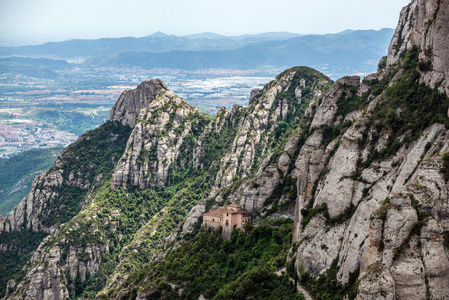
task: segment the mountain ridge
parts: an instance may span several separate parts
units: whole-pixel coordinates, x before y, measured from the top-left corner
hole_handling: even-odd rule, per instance
[[[291,38],[300,38],[310,36],[337,37],[341,34],[312,35],[290,36],[290,34],[280,33],[270,33],[251,35],[246,35],[234,37],[230,36],[223,36],[222,41],[233,41],[230,47],[225,44],[214,44],[208,45],[206,40],[217,40],[214,38],[200,38],[206,43],[194,44],[190,36],[177,36],[164,34],[155,36],[151,35],[139,38],[132,37],[112,38],[105,38],[93,40],[86,40],[78,39],[59,42],[49,42],[41,45],[13,47],[4,47],[0,48],[1,55],[35,55],[39,54],[54,55],[61,55],[70,57],[85,56],[94,56],[96,52],[90,53],[97,50],[100,55],[117,53],[121,51],[139,51],[162,52],[169,50],[192,51],[214,50],[218,49],[227,50],[236,49],[245,46],[245,42],[239,42],[239,40],[243,40],[247,38],[251,38],[258,42],[262,42],[270,40],[274,38],[281,40],[287,40]],[[393,29],[385,29],[388,31],[382,30],[377,31],[367,30],[360,30],[360,32],[372,32],[380,34],[384,33],[388,33],[389,37],[393,33]],[[173,45],[163,45],[164,40],[173,43]],[[163,47],[158,46],[155,42],[162,43]],[[276,38],[279,34],[284,37]],[[58,51],[57,47],[62,47]],[[190,44],[183,44],[187,42]],[[81,50],[81,52],[75,52]]]
[[[70,69],[80,68],[90,70],[107,66],[116,68],[129,67],[137,67],[149,69],[160,68],[169,68],[195,70],[205,68],[233,68],[245,70],[261,70],[284,69],[297,65],[306,65],[313,66],[335,79],[347,73],[369,73],[376,70],[377,61],[384,55],[393,34],[392,28],[378,31],[369,30],[353,31],[337,34],[288,36],[282,33],[271,33],[238,37],[208,38],[198,38],[169,36],[136,38],[130,37],[113,39],[109,38],[94,40],[74,40],[57,43],[49,43],[37,46],[10,48],[0,48],[0,56],[29,56],[36,60],[39,57],[68,60]],[[6,61],[2,61],[3,68],[9,72],[30,75],[40,78],[59,78],[60,70],[52,67],[28,70],[28,64],[19,65]]]

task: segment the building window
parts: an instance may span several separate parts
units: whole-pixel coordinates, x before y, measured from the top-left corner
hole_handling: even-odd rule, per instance
[[[214,222],[215,222],[214,218],[213,221]]]
[[[226,224],[224,225],[229,226],[228,220],[226,220]]]

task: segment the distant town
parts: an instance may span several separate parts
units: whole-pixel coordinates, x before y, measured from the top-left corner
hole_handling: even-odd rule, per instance
[[[61,131],[57,129],[53,128],[52,124],[48,124],[36,121],[23,119],[12,119],[8,120],[0,120],[0,158],[7,158],[11,156],[27,150],[39,148],[50,148],[58,146],[66,146],[75,141],[77,137],[76,135],[66,131]]]
[[[207,69],[200,70],[156,69],[102,67],[89,69],[83,68],[59,72],[57,78],[51,79],[36,78],[13,73],[2,73],[0,79],[0,157],[7,158],[32,148],[46,148],[69,145],[81,134],[102,124],[108,119],[110,109],[123,91],[133,89],[143,81],[153,78],[161,78],[168,87],[192,105],[199,108],[204,112],[213,116],[222,105],[229,109],[236,103],[243,106],[247,105],[251,89],[262,88],[265,84],[274,79],[275,74],[267,71],[259,70]]]

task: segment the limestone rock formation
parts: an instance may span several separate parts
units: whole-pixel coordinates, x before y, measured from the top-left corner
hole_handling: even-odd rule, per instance
[[[246,110],[245,115],[239,122],[237,136],[233,142],[231,152],[226,153],[220,162],[220,166],[215,183],[215,188],[221,188],[230,185],[233,180],[245,178],[259,162],[258,160],[271,152],[273,142],[279,138],[278,122],[293,121],[297,118],[302,118],[303,114],[309,103],[327,91],[332,82],[329,78],[309,68],[303,67],[297,67],[285,71],[261,90],[256,90],[251,93],[249,106]]]
[[[150,97],[144,98],[152,100],[139,113],[134,119],[137,120],[125,151],[114,172],[111,186],[113,190],[119,187],[127,187],[136,186],[143,188],[150,186],[161,187],[167,183],[170,168],[173,168],[180,153],[188,151],[195,145],[193,140],[199,136],[208,120],[207,116],[198,109],[191,106],[168,89],[153,99]],[[140,85],[137,89],[128,93],[134,96],[143,94],[155,95],[154,91],[164,84],[154,85],[161,82],[153,80]],[[181,169],[191,164],[186,160],[187,154],[178,164]],[[121,103],[122,96],[116,103]]]
[[[119,158],[124,149],[130,132],[129,127],[116,123],[108,122],[100,127],[81,136],[78,140],[63,151],[53,167],[45,173],[36,177],[29,193],[13,210],[6,218],[2,218],[0,228],[0,238],[4,241],[0,248],[10,260],[34,251],[31,259],[26,266],[26,270],[22,274],[28,280],[23,282],[21,276],[19,281],[11,280],[8,284],[8,297],[14,299],[20,298],[23,293],[32,299],[65,299],[69,296],[66,274],[67,269],[74,278],[79,275],[85,278],[86,271],[91,274],[95,274],[101,262],[100,256],[104,255],[104,247],[100,245],[80,245],[73,241],[73,235],[59,234],[65,223],[70,221],[89,201],[89,191],[100,183],[102,179],[112,171],[114,164]],[[21,232],[28,238],[26,249],[18,249],[14,238]],[[72,239],[72,247],[67,247],[68,239]],[[21,267],[24,263],[23,259],[16,262]],[[48,243],[51,236],[53,243]],[[78,223],[75,228],[81,229]],[[48,234],[47,238],[43,239]]]
[[[81,208],[85,197],[92,186],[99,182],[106,173],[114,167],[114,161],[118,161],[118,155],[122,150],[128,136],[127,127],[118,128],[112,123],[107,123],[95,131],[89,132],[79,137],[77,141],[63,151],[53,167],[45,173],[36,177],[33,182],[31,190],[27,195],[11,212],[1,223],[0,227],[1,231],[10,232],[16,230],[29,229],[35,232],[41,231],[48,234],[56,232],[61,224],[61,219],[70,220]],[[104,143],[115,147],[114,151],[105,155],[103,149]],[[75,205],[75,211],[67,213],[66,208],[71,205]],[[89,153],[84,152],[88,147]],[[123,134],[119,131],[124,129]]]
[[[373,94],[372,83],[385,80],[390,87],[407,75],[402,67],[406,54],[421,49],[417,63],[419,82],[444,92],[443,101],[447,101],[447,70],[449,63],[447,56],[448,5],[443,1],[414,1],[402,11],[397,31],[389,49],[388,66],[369,76],[362,82],[354,78],[345,78],[336,82],[333,88],[319,101],[320,105],[312,112],[313,118],[309,126],[317,128],[308,137],[298,156],[293,173],[298,179],[293,242],[297,250],[290,253],[299,276],[304,272],[315,277],[329,269],[331,261],[336,260],[338,268],[337,279],[347,283],[351,273],[361,272],[357,299],[444,299],[449,297],[449,288],[441,282],[447,280],[448,266],[448,250],[443,245],[443,233],[449,230],[446,211],[448,187],[447,178],[443,176],[442,157],[449,147],[447,126],[431,123],[409,142],[403,140],[410,132],[401,135],[381,128],[378,111],[387,96],[381,93]],[[351,112],[345,110],[343,98],[349,99],[347,95],[360,98],[361,103]],[[326,147],[324,131],[337,127],[342,132]],[[391,135],[396,135],[402,142],[388,155],[379,155],[389,149]],[[402,118],[403,108],[396,108],[395,115]]]
[[[136,118],[141,110],[146,107],[163,92],[167,90],[167,87],[164,82],[158,79],[150,79],[152,80],[142,82],[136,89],[124,91],[116,103],[115,103],[110,112],[110,121],[118,121],[133,128],[136,124]]]
[[[369,104],[364,114],[353,115],[349,128],[335,140],[327,145],[323,143],[325,126],[342,126],[343,121],[335,117],[338,107],[327,104],[335,92],[331,92],[321,100],[323,108],[317,107],[316,112],[333,112],[328,116],[322,113],[311,122],[322,129],[316,129],[308,138],[297,157],[294,174],[298,179],[293,242],[298,246],[293,255],[298,274],[305,272],[313,276],[324,274],[333,260],[337,260],[339,269],[337,276],[343,283],[347,282],[350,274],[360,269],[360,280],[359,299],[377,299],[381,297],[388,299],[422,299],[428,297],[438,299],[449,297],[449,290],[443,283],[449,270],[446,266],[448,255],[441,244],[433,246],[434,254],[426,256],[422,252],[427,242],[422,237],[428,225],[435,229],[434,238],[441,241],[443,232],[448,232],[446,213],[441,212],[442,199],[447,199],[447,182],[441,173],[441,157],[448,147],[447,131],[441,123],[432,125],[422,132],[417,140],[407,146],[401,147],[393,155],[378,159],[361,169],[361,163],[369,158],[370,145],[360,142],[365,137],[372,139],[372,132],[368,127],[370,116]],[[438,265],[438,271],[431,271],[426,268],[426,264],[437,266],[437,260],[443,262]],[[386,145],[379,140],[378,149],[383,150]],[[420,235],[416,228],[425,224]]]
[[[421,80],[432,87],[436,87],[449,93],[449,41],[447,37],[449,34],[449,6],[446,0],[414,0],[401,11],[399,22],[389,48],[387,64],[390,65],[399,61],[403,52],[410,49],[414,46],[418,46],[422,51],[420,54],[420,69],[425,72]]]
[[[25,276],[31,281],[27,284],[20,283],[16,285],[13,281],[9,283],[6,299],[22,299],[21,295],[26,295],[26,299],[65,299],[69,298],[70,290],[75,288],[66,284],[72,278],[77,278],[79,275],[82,280],[86,280],[86,276],[94,276],[98,271],[101,261],[101,255],[107,253],[109,249],[101,249],[96,246],[74,247],[70,247],[67,258],[65,260],[65,264],[61,266],[62,254],[61,248],[56,245],[50,248],[45,242],[49,240],[48,237],[35,252],[30,262],[31,267]],[[83,255],[83,260],[78,259]]]

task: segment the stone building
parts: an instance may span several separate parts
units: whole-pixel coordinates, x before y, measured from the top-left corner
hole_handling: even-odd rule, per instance
[[[247,216],[245,211],[241,208],[240,204],[230,204],[232,205],[224,206],[220,207],[210,212],[203,214],[203,226],[212,228],[217,229],[221,226],[223,229],[223,238],[229,239],[233,229],[237,229],[242,227],[244,225],[251,222],[251,217]]]

